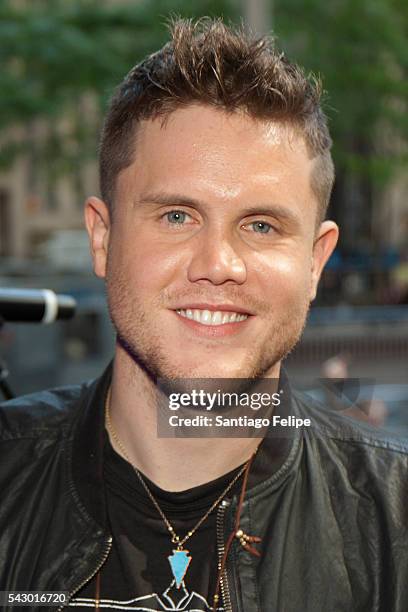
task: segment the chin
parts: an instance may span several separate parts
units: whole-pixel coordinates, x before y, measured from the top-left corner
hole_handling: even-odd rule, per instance
[[[247,372],[243,369],[238,367],[237,368],[231,367],[227,368],[211,367],[198,367],[194,369],[188,368],[184,369],[185,375],[178,374],[178,377],[183,378],[189,378],[198,379],[200,378],[207,379],[240,378],[246,378],[250,377]]]
[[[216,363],[206,364],[202,364],[195,366],[190,363],[179,363],[176,367],[173,361],[167,364],[163,363],[157,370],[161,377],[176,379],[211,379],[234,378],[252,378],[251,374],[248,369],[242,366],[229,364],[227,368],[225,365],[219,365]]]
[[[157,378],[165,378],[174,380],[179,379],[207,379],[211,380],[228,379],[251,379],[260,378],[266,375],[268,371],[275,365],[278,360],[278,356],[272,362],[264,363],[259,359],[251,359],[249,355],[239,360],[232,360],[226,354],[223,359],[219,356],[215,359],[208,358],[208,355],[204,355],[200,358],[192,358],[187,361],[181,358],[177,360],[174,355],[159,359],[149,359],[149,368],[154,371]]]
[[[202,355],[189,355],[186,360],[186,353],[178,355],[174,352],[170,354],[160,346],[143,350],[133,342],[124,341],[123,336],[118,335],[118,343],[134,363],[154,380],[163,379],[171,380],[190,379],[253,378],[252,368],[248,367],[248,358],[243,358],[239,361],[233,360],[227,355],[213,359],[207,353]]]

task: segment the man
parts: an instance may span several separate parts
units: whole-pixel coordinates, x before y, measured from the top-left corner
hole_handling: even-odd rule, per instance
[[[270,40],[255,41],[217,21],[175,22],[170,43],[135,67],[116,91],[106,118],[100,149],[101,198],[90,197],[85,206],[95,273],[105,279],[110,312],[117,334],[114,362],[100,380],[79,387],[35,394],[2,406],[0,545],[1,590],[68,591],[68,606],[77,609],[225,611],[266,612],[402,611],[408,608],[407,582],[406,449],[336,415],[330,415],[291,391],[280,364],[299,339],[323,268],[336,244],[338,227],[324,218],[334,177],[326,119],[320,107],[320,88],[274,49]],[[294,431],[293,435],[200,438],[157,435],[157,401],[159,380],[200,379],[279,379],[279,391],[285,399],[275,413],[310,417],[313,428]]]

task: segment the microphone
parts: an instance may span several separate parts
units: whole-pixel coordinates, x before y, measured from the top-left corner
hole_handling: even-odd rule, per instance
[[[74,298],[68,295],[58,294],[51,290],[47,289],[26,289],[4,288],[0,288],[0,320],[10,322],[41,323],[48,324],[61,319],[68,319],[73,316],[76,308],[76,302]]]

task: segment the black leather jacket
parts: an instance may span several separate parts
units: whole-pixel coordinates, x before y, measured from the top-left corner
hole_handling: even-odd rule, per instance
[[[222,585],[227,612],[404,612],[408,609],[408,464],[407,449],[402,442],[392,441],[333,413],[329,413],[301,397],[291,396],[292,408],[297,415],[310,418],[315,426],[297,433],[290,441],[289,450],[281,464],[270,476],[247,491],[241,518],[241,526],[245,532],[262,537],[262,555],[258,558],[242,548],[238,541],[234,541]],[[69,591],[72,595],[99,570],[110,552],[111,542],[107,527],[102,471],[103,406],[110,375],[109,369],[100,380],[80,386],[38,393],[0,405],[0,590]],[[237,502],[236,498],[218,508],[218,536],[220,550],[232,528]],[[2,610],[17,610],[6,606]]]

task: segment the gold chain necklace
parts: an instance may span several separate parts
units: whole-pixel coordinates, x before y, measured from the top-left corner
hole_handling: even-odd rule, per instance
[[[110,405],[111,389],[109,388],[106,400],[105,409],[106,427],[110,435],[114,440],[125,458],[133,468],[139,480],[151,501],[159,513],[171,536],[171,542],[177,546],[168,558],[175,581],[178,590],[182,583],[192,558],[189,554],[189,550],[183,548],[186,541],[192,536],[218,505],[245,471],[252,457],[245,463],[232,480],[203,516],[189,532],[181,539],[176,532],[147,485],[142,475],[131,461],[125,448],[113,427],[110,414]]]

